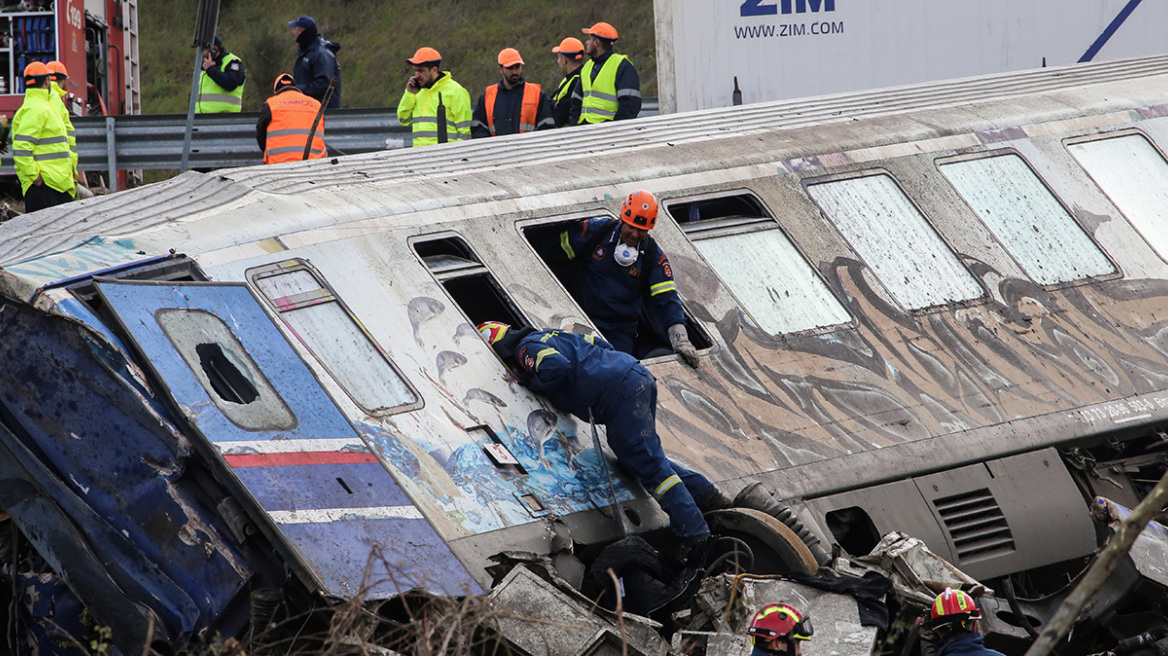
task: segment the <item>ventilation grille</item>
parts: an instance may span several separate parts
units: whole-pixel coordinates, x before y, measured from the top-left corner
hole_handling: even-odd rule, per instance
[[[960,563],[995,557],[1014,552],[1016,548],[1009,526],[998,504],[987,488],[934,500],[934,505],[940,515],[954,545]]]

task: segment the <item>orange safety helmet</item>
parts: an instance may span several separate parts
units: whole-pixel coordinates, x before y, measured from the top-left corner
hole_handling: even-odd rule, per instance
[[[752,642],[756,642],[758,638],[766,640],[782,639],[791,640],[809,640],[814,633],[809,617],[805,617],[794,608],[786,604],[778,603],[773,603],[765,606],[755,615],[747,631],[752,637]]]
[[[563,39],[559,45],[551,50],[553,54],[562,54],[571,59],[576,60],[582,59],[584,54],[585,49],[583,44],[580,40],[573,37],[568,37]]]
[[[51,73],[54,80],[59,81],[68,77],[68,73],[66,67],[62,62],[54,60],[48,63],[47,66]]]
[[[503,339],[510,327],[508,324],[496,321],[488,321],[478,324],[477,328],[480,334],[489,345],[494,345]]]
[[[422,47],[417,50],[412,58],[407,59],[407,62],[414,65],[418,65],[436,63],[442,61],[442,56],[436,49],[429,47]]]
[[[947,588],[936,597],[931,609],[930,627],[935,628],[955,623],[959,623],[963,625],[967,622],[979,619],[982,614],[970,595],[960,590],[955,590]]]
[[[290,86],[296,86],[292,75],[285,73],[281,73],[275,80],[273,86],[273,92],[276,92],[285,87]]]
[[[614,41],[618,39],[618,32],[611,24],[604,22],[598,22],[590,28],[583,28],[581,33],[592,35],[606,40]]]
[[[35,61],[28,64],[23,71],[23,78],[35,78],[46,77],[52,74],[45,62]]]
[[[621,221],[639,229],[652,230],[657,222],[658,208],[658,203],[654,195],[650,191],[641,190],[632,193],[623,202],[620,211],[620,217]]]

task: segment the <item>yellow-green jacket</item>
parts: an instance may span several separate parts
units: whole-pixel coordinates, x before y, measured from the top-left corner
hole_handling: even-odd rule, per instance
[[[15,168],[22,187],[22,192],[26,192],[39,175],[50,188],[72,195],[76,193],[73,174],[73,165],[65,125],[55,105],[60,103],[59,98],[53,97],[49,88],[32,88],[26,90],[23,103],[12,121],[13,153]]]
[[[467,140],[471,138],[472,111],[469,94],[463,87],[452,79],[449,72],[443,71],[438,79],[428,88],[420,89],[416,94],[404,93],[397,110],[398,119],[402,126],[412,126],[413,146],[431,145],[438,143],[438,132],[437,113],[439,93],[446,110],[448,142]]]
[[[65,125],[71,157],[74,178],[79,179],[77,174],[78,160],[78,155],[76,141],[75,129],[71,121],[71,117],[65,102],[65,97],[68,93],[66,89],[57,84],[54,80],[50,84],[60,102],[56,103],[58,111]]]

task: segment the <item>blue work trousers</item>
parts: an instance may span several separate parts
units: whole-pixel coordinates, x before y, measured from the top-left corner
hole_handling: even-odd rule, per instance
[[[693,498],[714,490],[713,484],[703,476],[670,461],[664,453],[656,428],[657,387],[655,379],[644,367],[637,365],[602,398],[597,420],[605,425],[608,443],[617,458],[619,466],[632,473],[653,496],[670,518],[672,532],[683,542],[711,533]]]

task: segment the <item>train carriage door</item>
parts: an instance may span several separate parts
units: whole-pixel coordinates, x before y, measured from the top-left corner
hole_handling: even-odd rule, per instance
[[[98,292],[174,402],[176,408],[207,443],[207,458],[219,458],[257,510],[257,524],[283,538],[274,540],[312,586],[334,596],[384,598],[418,586],[445,594],[473,592],[479,588],[413,503],[365,444],[243,283],[121,281],[107,279],[95,281]]]

